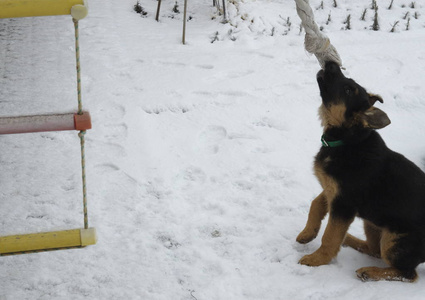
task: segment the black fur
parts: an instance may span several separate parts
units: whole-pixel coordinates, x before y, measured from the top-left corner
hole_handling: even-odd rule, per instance
[[[357,84],[354,80],[346,78],[342,73],[338,65],[330,62],[326,64],[325,69],[318,73],[317,78],[324,107],[337,104],[342,104],[346,107],[345,116],[345,122],[340,126],[325,126],[325,138],[330,141],[335,140],[342,140],[344,145],[337,147],[322,147],[314,160],[316,165],[320,165],[327,175],[337,181],[340,193],[331,204],[330,213],[339,218],[346,220],[358,216],[394,233],[405,234],[397,242],[393,250],[393,266],[405,272],[406,277],[410,276],[418,264],[425,261],[425,173],[413,163],[400,154],[390,150],[375,129],[380,126],[367,126],[367,122],[358,121],[358,116],[371,108],[377,99],[367,93],[364,88]]]

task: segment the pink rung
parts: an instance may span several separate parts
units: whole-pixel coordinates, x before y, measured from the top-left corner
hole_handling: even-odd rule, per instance
[[[0,134],[12,134],[38,132],[56,131],[77,130],[85,130],[91,128],[90,114],[88,112],[84,112],[81,116],[73,113],[65,114],[40,115],[30,116],[6,117],[0,117]]]

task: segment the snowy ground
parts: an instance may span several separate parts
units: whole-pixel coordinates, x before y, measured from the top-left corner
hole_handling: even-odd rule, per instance
[[[364,283],[355,278],[355,269],[371,265],[382,266],[383,262],[344,248],[330,265],[314,268],[298,265],[297,261],[305,254],[313,252],[320,245],[320,238],[307,245],[296,244],[295,238],[305,223],[310,201],[321,191],[312,173],[313,157],[320,147],[321,128],[316,114],[320,101],[315,76],[319,66],[315,58],[306,54],[293,0],[232,1],[228,5],[229,23],[223,25],[210,0],[189,1],[187,45],[180,44],[182,14],[171,12],[175,1],[163,1],[160,22],[154,21],[157,1],[145,0],[140,3],[148,14],[143,18],[132,10],[135,0],[108,1],[90,0],[90,16],[80,22],[84,104],[92,115],[94,128],[88,132],[86,141],[90,224],[98,229],[98,244],[84,249],[0,257],[0,299],[174,299],[178,300],[373,299],[424,299],[425,265],[418,266],[419,280],[413,284],[386,282]],[[392,10],[387,10],[390,0],[378,0],[380,31],[370,31],[374,12],[368,8],[365,22],[359,18],[371,1],[338,0],[336,9],[331,0],[324,1],[324,9],[319,8],[321,1],[311,0],[318,22],[339,52],[346,69],[345,73],[373,92],[383,96],[385,103],[379,106],[391,117],[392,125],[381,131],[388,145],[425,169],[425,85],[425,5],[419,0],[412,9],[410,0],[395,0]],[[75,132],[0,136],[0,235],[82,227],[79,141]],[[69,17],[51,17],[0,20],[0,116],[75,111],[76,93],[72,22]],[[361,223],[355,222],[349,232],[362,236]],[[343,22],[350,13],[352,30],[346,30]],[[397,21],[396,33],[390,33],[391,27]]]

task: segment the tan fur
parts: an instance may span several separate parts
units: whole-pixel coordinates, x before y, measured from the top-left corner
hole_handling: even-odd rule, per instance
[[[320,229],[322,220],[328,212],[328,208],[327,201],[324,191],[312,201],[308,217],[307,223],[305,227],[301,233],[297,237],[297,242],[304,244],[309,242],[314,239],[317,235]]]
[[[393,256],[397,254],[394,251],[394,247],[398,238],[404,235],[402,235],[390,232],[385,229],[381,229],[369,222],[365,220],[365,232],[367,237],[367,241],[360,240],[350,235],[347,235],[344,244],[369,255],[376,256],[376,254],[381,253],[383,259],[388,265],[392,265],[391,261]],[[393,267],[382,268],[374,267],[365,267],[359,269],[356,271],[357,275],[361,280],[366,281],[388,280],[393,281],[406,281],[413,282],[418,278],[416,273],[414,278],[405,278],[401,271]]]
[[[314,170],[315,174],[319,181],[323,189],[323,192],[326,198],[328,205],[329,208],[331,204],[331,203],[336,196],[338,195],[339,191],[338,183],[331,177],[327,175],[323,167],[320,163],[315,163],[314,168]]]
[[[359,95],[359,90],[357,87],[355,90],[355,94],[356,96]]]
[[[333,104],[328,107],[326,107],[323,103],[319,108],[319,116],[322,122],[322,126],[323,126],[325,130],[330,127],[337,127],[342,125],[345,121],[345,115],[346,109],[345,105],[343,103],[339,104]]]
[[[343,244],[368,255],[376,257],[380,257],[381,250],[380,249],[382,230],[370,222],[365,220],[364,221],[364,228],[366,236],[366,241],[361,240],[355,237],[348,233]]]
[[[368,128],[370,127],[366,119],[365,120],[365,116],[372,113],[375,108],[373,106],[364,112],[353,113],[353,119],[352,123],[355,124],[361,124],[364,126],[362,127]]]
[[[332,201],[338,193],[338,186],[336,182],[330,177],[326,175],[321,165],[315,165],[315,172],[323,188],[322,194],[320,194],[312,201],[306,225],[302,232],[298,235],[296,240],[300,243],[307,243],[316,238],[321,226],[321,222],[328,212],[328,208],[329,208]],[[330,161],[330,158],[325,159],[325,163]]]
[[[346,221],[347,220],[335,219],[330,215],[326,229],[322,238],[322,243],[319,249],[314,252],[313,254],[304,256],[300,261],[301,264],[312,266],[317,266],[329,263],[337,254],[345,238],[348,229],[353,219]],[[331,177],[327,175],[323,167],[320,163],[315,163],[314,170],[317,177],[324,191],[313,201],[311,208],[315,211],[309,213],[309,220],[312,214],[312,223],[307,222],[306,228],[310,236],[305,235],[301,232],[301,238],[307,238],[306,241],[311,237],[312,231],[316,230],[320,225],[321,221],[331,205],[333,200],[338,196],[339,190],[338,183]],[[323,203],[326,199],[326,211],[323,210]]]
[[[322,243],[318,250],[311,254],[305,256],[300,260],[300,264],[311,266],[318,266],[322,265],[327,264],[336,256],[345,237],[348,229],[353,220],[346,221],[341,219],[334,219],[330,214],[329,220],[322,239]]]
[[[389,265],[391,265],[391,260],[392,260],[391,256],[393,255],[392,250],[395,244],[397,239],[403,236],[403,235],[390,232],[388,230],[384,229],[383,231],[382,229],[382,235],[380,245],[382,257],[385,262]]]
[[[356,272],[358,277],[363,281],[375,281],[382,280],[395,281],[399,281],[414,282],[418,278],[417,274],[415,274],[415,277],[411,279],[405,278],[400,270],[392,267],[383,268],[375,267],[365,267],[357,270]]]
[[[346,246],[350,247],[362,253],[370,254],[369,253],[369,248],[367,242],[359,239],[352,235],[348,233],[345,238],[343,245]]]
[[[382,229],[370,222],[371,221],[364,220],[364,229],[367,240],[367,242],[369,250],[369,255],[380,257],[381,252],[380,247],[382,235]]]

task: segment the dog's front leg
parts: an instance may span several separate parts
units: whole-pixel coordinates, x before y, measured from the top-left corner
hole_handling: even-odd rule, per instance
[[[306,244],[315,239],[320,229],[322,220],[326,215],[328,211],[328,206],[324,190],[323,192],[314,199],[311,204],[307,222],[305,227],[301,233],[297,236],[296,241],[299,243]]]
[[[301,264],[311,266],[318,266],[322,265],[327,264],[336,256],[339,251],[340,247],[343,242],[348,229],[354,218],[347,219],[340,217],[336,217],[331,213],[329,217],[329,220],[322,239],[322,243],[318,250],[313,253],[309,255],[304,256],[299,262]]]

